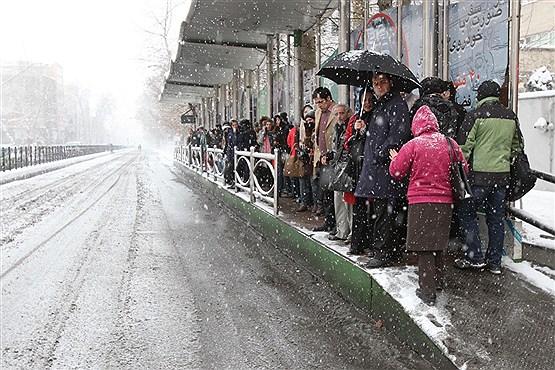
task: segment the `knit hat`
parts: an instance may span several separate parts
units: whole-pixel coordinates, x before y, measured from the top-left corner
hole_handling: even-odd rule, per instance
[[[421,96],[431,94],[438,93],[442,93],[445,91],[450,90],[446,82],[440,78],[432,76],[426,78],[421,81],[422,91]]]
[[[485,98],[490,97],[499,97],[501,93],[501,89],[500,85],[496,82],[492,80],[489,80],[485,81],[478,87],[477,92],[477,100],[479,101]]]

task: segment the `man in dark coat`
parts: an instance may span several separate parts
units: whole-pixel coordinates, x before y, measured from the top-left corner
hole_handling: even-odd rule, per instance
[[[374,257],[367,262],[365,267],[372,268],[390,265],[401,257],[402,250],[401,241],[404,235],[399,224],[398,216],[402,207],[406,202],[405,197],[408,184],[407,180],[394,180],[389,173],[390,160],[389,155],[389,149],[398,150],[411,139],[409,110],[406,103],[394,88],[392,78],[386,74],[378,74],[373,76],[372,83],[377,100],[370,120],[365,128],[366,132],[366,139],[364,153],[364,160],[360,178],[355,191],[355,197],[373,198],[374,212],[371,221],[374,225],[373,246]]]
[[[428,106],[437,118],[439,126],[439,132],[454,139],[457,134],[459,125],[462,121],[459,117],[459,113],[453,103],[448,99],[449,95],[449,84],[438,77],[427,77],[421,81],[421,96],[414,104],[410,112],[411,122],[417,110],[424,105]]]
[[[225,130],[227,131],[224,149],[223,148],[226,163],[224,173],[225,181],[228,186],[234,186],[234,159],[235,147],[238,147],[240,144],[240,134],[238,126],[238,122],[235,120],[231,120],[231,129]]]

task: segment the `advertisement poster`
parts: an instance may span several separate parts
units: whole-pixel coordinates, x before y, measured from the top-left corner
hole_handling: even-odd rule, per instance
[[[507,0],[498,0],[496,1],[463,1],[451,5],[449,15],[448,45],[449,49],[449,71],[450,77],[457,89],[457,101],[468,109],[476,106],[476,91],[481,82],[492,79],[503,86],[508,65],[509,45],[509,36],[508,17],[509,9]]]
[[[420,80],[422,77],[423,66],[422,65],[423,54],[422,41],[422,6],[403,6],[402,11],[402,24],[403,28],[402,33],[402,61],[415,75]],[[379,52],[394,56],[397,60],[397,32],[398,28],[396,23],[397,17],[397,8],[392,8],[372,16],[369,20],[367,30],[368,46],[368,50]],[[363,49],[364,41],[364,34],[361,26],[353,32],[352,44],[354,49],[359,50]]]
[[[449,78],[457,88],[456,100],[468,109],[476,106],[476,91],[481,82],[492,79],[503,85],[508,66],[509,50],[509,5],[508,0],[468,0],[450,4],[448,28]],[[423,9],[421,5],[402,6],[402,62],[407,65],[420,81],[423,77]],[[397,52],[397,8],[392,8],[375,15],[369,20],[367,29],[368,49],[396,56]],[[362,49],[364,44],[362,25],[352,33],[351,41],[354,49]],[[441,7],[437,13],[442,14]],[[440,44],[437,51],[441,50]]]

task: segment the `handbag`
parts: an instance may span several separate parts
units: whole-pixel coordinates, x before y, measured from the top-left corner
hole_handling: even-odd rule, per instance
[[[463,163],[456,159],[456,154],[452,143],[450,138],[446,137],[449,147],[450,168],[449,166],[452,195],[454,201],[459,201],[465,199],[471,198],[473,196],[470,185],[467,178]]]
[[[330,190],[342,192],[353,192],[355,188],[355,182],[352,175],[352,167],[350,161],[335,161],[332,167],[332,176],[330,186]]]
[[[332,163],[330,178],[330,182],[329,189],[334,191],[345,192],[353,192],[355,188],[356,183],[353,177],[353,168],[352,163],[349,159],[345,160],[343,157],[344,147],[343,149],[343,145],[337,156],[337,160]]]
[[[287,177],[303,177],[305,173],[305,169],[304,162],[299,158],[297,156],[289,155],[286,161],[284,166],[283,175]]]
[[[349,148],[349,156],[350,166],[352,166],[353,174],[352,173],[355,184],[358,180],[362,171],[363,162],[364,158],[364,153],[365,141],[366,137],[365,133],[359,133],[357,132],[350,137],[347,144]]]
[[[510,201],[515,201],[521,198],[531,190],[535,185],[537,178],[530,168],[530,166],[528,158],[524,151],[524,145],[521,131],[517,123],[517,133],[521,150],[521,151],[517,156],[512,159],[510,166],[510,176],[509,185],[506,193],[505,200]]]

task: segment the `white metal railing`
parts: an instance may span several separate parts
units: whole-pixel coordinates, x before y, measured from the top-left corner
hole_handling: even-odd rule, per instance
[[[240,151],[236,149],[234,152],[235,160],[234,176],[236,189],[241,189],[247,191],[250,196],[251,203],[255,202],[257,198],[265,201],[269,203],[273,206],[274,215],[278,215],[278,189],[277,185],[279,157],[279,150],[275,149],[274,154],[254,152],[254,147],[250,147],[250,151]],[[266,190],[264,184],[258,176],[264,167],[268,168],[272,176],[272,183]],[[248,169],[248,178],[241,178],[246,175],[242,170],[245,165]]]
[[[280,162],[280,157],[279,150],[275,149],[273,154],[255,152],[252,146],[249,151],[240,151],[235,148],[234,155],[234,167],[233,169],[234,187],[237,192],[242,190],[248,192],[250,202],[254,204],[258,198],[272,205],[274,215],[278,215],[278,190],[277,186],[278,170],[277,166]],[[217,183],[221,180],[221,185],[225,187],[225,177],[226,159],[223,150],[214,148],[210,148],[204,149],[203,147],[188,145],[190,146],[179,146],[174,149],[174,158],[179,162],[197,172],[201,173],[205,173]],[[270,181],[266,182],[258,176],[262,173],[266,173],[271,175]],[[263,171],[265,167],[268,171]]]
[[[224,153],[222,149],[214,148],[208,148],[206,155],[205,167],[208,174],[213,176],[214,181],[221,180],[225,186],[225,179],[224,175],[225,167],[225,157]]]

